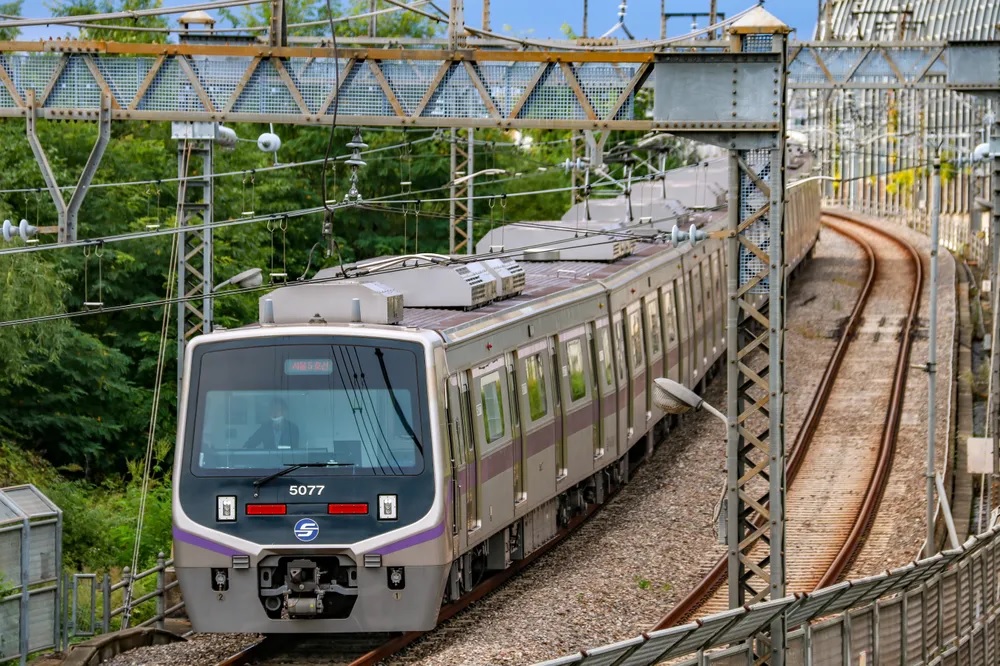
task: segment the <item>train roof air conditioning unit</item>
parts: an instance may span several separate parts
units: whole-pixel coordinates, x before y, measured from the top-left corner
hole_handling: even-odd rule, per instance
[[[506,257],[502,258],[495,258],[483,259],[480,263],[496,278],[498,287],[498,298],[503,299],[515,296],[523,292],[526,282],[526,275],[524,269],[513,258]]]
[[[397,257],[387,257],[351,264],[344,267],[349,277],[363,282],[374,281],[384,284],[403,294],[407,307],[452,308],[473,309],[497,300],[497,279],[479,262],[458,261],[445,255],[423,254]],[[318,271],[316,279],[341,277],[343,273],[339,266]]]
[[[375,324],[396,324],[403,320],[403,294],[390,286],[374,281],[341,280],[334,282],[303,282],[279,288],[259,298],[259,315],[261,323],[285,324],[326,322],[330,323],[359,322]]]
[[[532,260],[591,261],[612,262],[634,252],[636,241],[632,235],[615,223],[599,223],[592,221],[588,225],[555,221],[551,222],[513,223],[491,230],[476,244],[477,254],[488,254],[491,248],[504,247],[507,255],[519,260]]]

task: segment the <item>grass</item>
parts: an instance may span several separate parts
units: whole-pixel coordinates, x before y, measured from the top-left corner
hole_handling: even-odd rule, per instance
[[[8,442],[0,441],[0,487],[30,483],[37,487],[63,511],[63,573],[97,573],[99,581],[107,572],[115,583],[121,579],[121,570],[130,565],[135,541],[135,530],[141,491],[141,463],[130,464],[126,477],[109,479],[99,484],[67,478],[41,457]],[[171,496],[169,482],[162,463],[158,462],[149,488],[139,562],[139,571],[155,566],[158,551],[169,552],[171,544]],[[78,594],[78,622],[89,624],[90,593],[85,584]],[[153,615],[156,601],[150,601],[138,612],[133,613],[132,626]],[[155,574],[135,584],[135,597],[151,591],[156,583]],[[102,616],[101,596],[99,588],[96,595],[98,624]],[[165,443],[156,452],[156,461],[162,461],[168,449]],[[114,608],[121,605],[121,591],[116,591],[112,598]],[[0,591],[6,585],[0,580]]]

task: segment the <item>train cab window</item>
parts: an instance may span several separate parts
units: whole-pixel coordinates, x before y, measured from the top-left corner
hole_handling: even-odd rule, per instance
[[[533,354],[525,359],[526,386],[531,420],[536,421],[544,417],[548,412],[547,394],[544,371],[544,364],[541,354]]]
[[[655,356],[660,354],[662,345],[662,335],[658,304],[655,300],[648,300],[647,305],[650,330],[651,353]]]
[[[480,378],[481,405],[486,439],[487,444],[492,443],[504,437],[505,433],[505,422],[502,398],[502,386],[499,372],[492,372]]]
[[[629,332],[632,350],[633,369],[640,369],[643,363],[643,336],[640,312],[636,311],[629,314]]]
[[[569,377],[569,384],[571,401],[575,402],[585,397],[587,392],[584,368],[584,359],[582,342],[578,339],[567,342],[567,354]]]
[[[598,355],[599,367],[603,368],[603,373],[606,385],[611,387],[614,383],[614,372],[610,338],[610,333],[608,327],[597,328],[598,344]]]

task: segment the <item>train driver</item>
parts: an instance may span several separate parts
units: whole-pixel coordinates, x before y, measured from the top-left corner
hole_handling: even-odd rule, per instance
[[[274,398],[271,403],[271,418],[260,426],[254,434],[244,444],[244,449],[297,449],[299,445],[299,430],[296,424],[287,418],[287,408],[285,402],[279,398]]]

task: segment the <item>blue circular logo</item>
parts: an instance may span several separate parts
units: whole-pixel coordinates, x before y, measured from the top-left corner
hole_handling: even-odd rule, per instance
[[[294,533],[297,539],[304,542],[312,542],[318,535],[319,531],[319,527],[314,519],[305,518],[298,521],[294,528]]]

